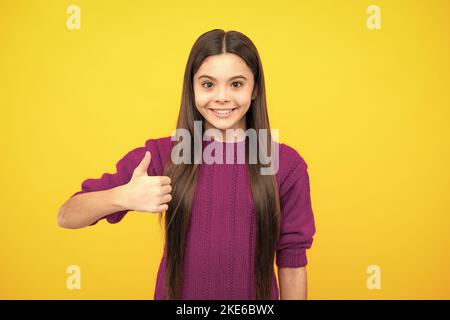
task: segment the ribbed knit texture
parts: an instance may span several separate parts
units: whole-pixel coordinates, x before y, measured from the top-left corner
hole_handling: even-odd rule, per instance
[[[253,204],[249,176],[245,164],[226,164],[227,144],[234,148],[234,159],[236,159],[238,145],[245,142],[227,143],[216,141],[203,141],[203,147],[223,146],[223,164],[200,164],[185,252],[184,275],[182,291],[182,299],[254,299],[256,291],[255,275],[256,213]],[[276,176],[280,198],[281,210],[281,235],[277,244],[276,261],[277,267],[301,267],[307,264],[306,250],[312,245],[315,226],[310,197],[310,189],[307,165],[298,152],[285,144],[279,144],[279,170]],[[152,159],[148,171],[149,175],[164,176],[164,166],[170,159],[172,142],[170,136],[146,141],[145,146],[134,149],[125,155],[117,164],[115,173],[106,173],[97,179],[88,179],[83,182],[80,190],[72,196],[85,192],[106,190],[129,182],[134,169],[143,158],[146,151],[151,151]],[[165,247],[157,275],[154,299],[167,299],[163,286],[166,253]],[[117,223],[127,214],[126,210],[113,213],[103,218],[110,223]],[[273,271],[272,299],[279,299],[279,288]]]

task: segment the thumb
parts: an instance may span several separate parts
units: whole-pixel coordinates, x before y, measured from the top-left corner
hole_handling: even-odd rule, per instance
[[[151,155],[150,151],[146,151],[144,157],[139,164],[134,170],[133,175],[133,177],[142,176],[147,176],[148,167],[149,167],[151,160]]]

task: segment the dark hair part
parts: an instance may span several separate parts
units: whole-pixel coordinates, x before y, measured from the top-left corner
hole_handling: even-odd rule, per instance
[[[230,53],[236,54],[244,60],[253,73],[256,93],[250,107],[245,116],[247,129],[252,128],[258,133],[260,129],[267,129],[268,137],[268,151],[271,155],[272,137],[270,133],[270,128],[266,101],[264,77],[261,61],[256,48],[250,39],[240,32],[215,29],[203,34],[197,39],[191,50],[185,70],[180,110],[176,127],[189,130],[191,134],[191,147],[194,143],[194,139],[203,139],[194,135],[194,121],[204,121],[203,117],[196,108],[193,86],[193,78],[205,58],[209,56]],[[165,169],[165,175],[169,176],[173,182],[172,198],[165,216],[166,263],[164,284],[168,299],[181,299],[186,237],[189,226],[198,169],[198,164],[194,164],[194,153],[191,151],[191,164],[175,164],[170,160]],[[250,164],[248,160],[249,140],[246,136],[246,161],[250,179],[253,201],[256,214],[257,236],[255,265],[256,293],[253,299],[270,299],[272,284],[272,276],[276,246],[279,237],[280,221],[280,209],[279,198],[275,175],[260,175],[260,169],[266,166],[258,160],[256,164]],[[257,134],[258,144],[259,148],[259,135]],[[163,213],[160,216],[161,222]],[[174,141],[174,145],[179,142]]]

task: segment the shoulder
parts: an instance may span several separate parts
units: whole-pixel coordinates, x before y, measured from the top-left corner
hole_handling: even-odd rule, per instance
[[[284,143],[280,143],[279,145],[280,159],[280,163],[281,163],[288,167],[296,166],[300,166],[299,170],[300,169],[307,170],[308,167],[306,162],[304,159],[296,149]]]
[[[150,151],[151,155],[151,162],[149,168],[149,174],[154,175],[163,175],[165,165],[169,159],[171,151],[171,144],[172,146],[171,136],[166,137],[154,138],[147,139],[143,146],[137,147],[128,152],[118,163],[118,168],[125,168],[129,171],[132,171],[142,160],[145,155],[146,151]]]
[[[169,161],[173,143],[170,136],[163,136],[165,137],[154,138],[148,139],[145,144],[145,151],[150,151],[152,159],[151,162],[155,171],[154,174],[157,175],[163,175],[165,167]]]
[[[173,142],[171,139],[171,136],[164,136],[166,137],[154,138],[148,139],[145,143],[145,149],[151,152],[154,152],[162,156],[167,154],[168,153],[170,154]]]
[[[290,184],[291,182],[299,179],[307,174],[308,166],[305,160],[300,153],[296,149],[289,145],[284,143],[279,143],[279,170],[277,176],[277,181],[280,187],[287,184]]]

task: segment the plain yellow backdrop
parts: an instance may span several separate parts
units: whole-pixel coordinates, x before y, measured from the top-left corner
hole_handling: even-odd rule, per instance
[[[116,162],[129,151],[144,144],[147,139],[170,135],[175,126],[179,107],[183,74],[189,52],[194,42],[202,33],[215,28],[240,31],[249,36],[258,48],[264,67],[271,126],[279,130],[280,140],[296,148],[309,165],[311,195],[317,230],[313,246],[308,252],[309,299],[450,299],[449,139],[450,135],[449,1],[234,1],[49,1],[2,1],[0,8],[1,199],[0,204],[0,299],[152,299],[157,271],[162,253],[163,235],[156,214],[130,212],[118,225],[105,222],[79,230],[65,230],[57,226],[56,217],[59,208],[86,178],[98,178],[105,172],[114,172]],[[381,30],[369,30],[366,25],[367,7],[373,3],[381,8]],[[70,264],[81,267],[81,290],[68,290],[66,269]],[[67,29],[67,6],[77,4],[81,10],[81,29]],[[369,290],[366,284],[370,264],[381,267],[381,290]]]

